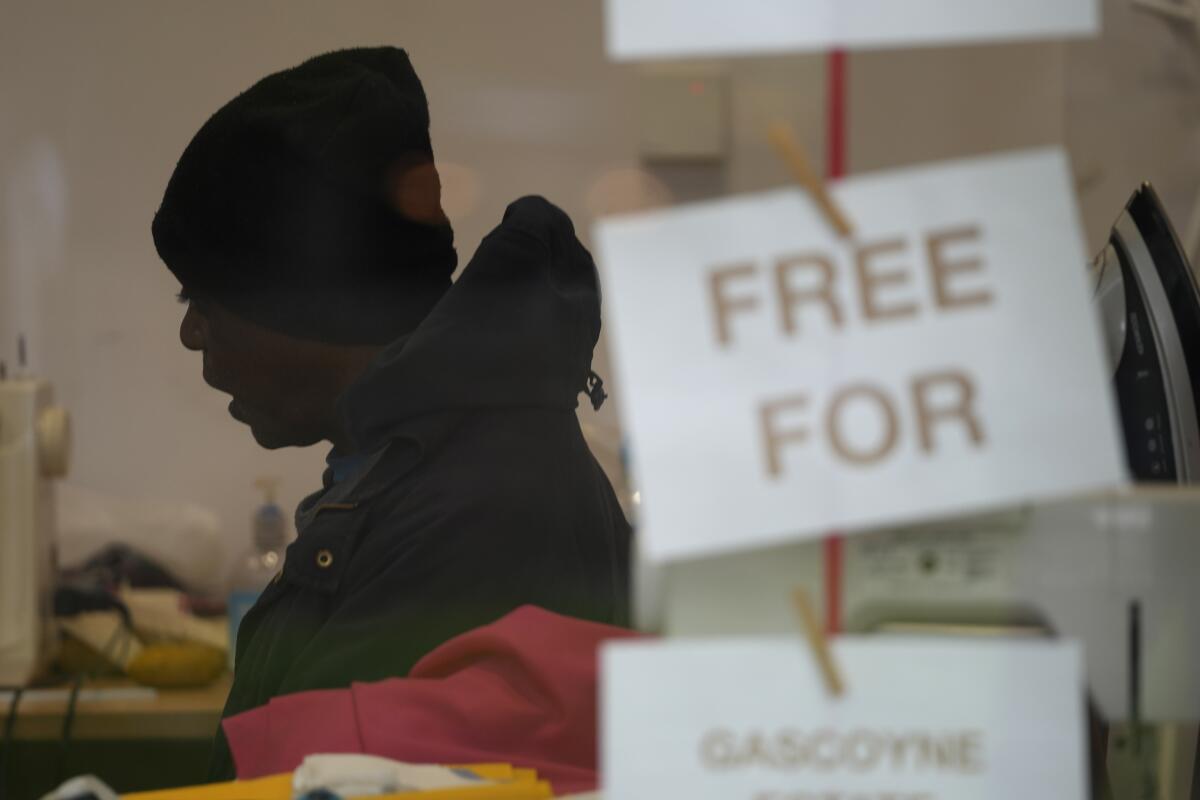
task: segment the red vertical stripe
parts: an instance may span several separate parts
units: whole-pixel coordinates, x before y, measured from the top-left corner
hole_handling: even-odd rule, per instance
[[[825,583],[825,626],[828,635],[840,633],[842,617],[842,589],[843,537],[837,533],[831,533],[824,540],[823,555]]]
[[[826,173],[828,178],[835,179],[844,176],[847,170],[847,118],[846,95],[847,59],[845,50],[834,50],[829,54],[827,68],[827,154]]]
[[[845,175],[847,168],[847,128],[846,85],[847,61],[845,50],[834,50],[829,54],[827,66],[827,146],[826,173],[828,178],[835,179]],[[843,575],[843,543],[841,534],[834,533],[827,536],[824,542],[823,553],[825,588],[825,628],[830,635],[840,632],[842,625]]]

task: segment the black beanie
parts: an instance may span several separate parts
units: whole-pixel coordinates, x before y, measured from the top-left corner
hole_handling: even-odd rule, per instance
[[[181,155],[151,228],[158,254],[189,293],[208,295],[242,317],[289,335],[338,344],[382,344],[414,329],[448,288],[456,262],[452,230],[440,204],[440,183],[433,165],[427,101],[420,82],[404,50],[384,47],[333,51],[263,79],[213,114]]]

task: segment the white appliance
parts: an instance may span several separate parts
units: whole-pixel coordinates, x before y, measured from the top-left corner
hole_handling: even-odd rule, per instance
[[[1200,489],[1149,489],[1084,497],[995,515],[910,526],[846,537],[841,550],[839,629],[853,633],[897,631],[1055,633],[1079,639],[1084,646],[1089,685],[1100,712],[1107,718],[1171,722],[1200,721],[1200,545]],[[651,626],[669,635],[796,633],[800,629],[789,599],[792,587],[808,586],[823,614],[828,590],[823,542],[808,542],[667,565],[660,574],[659,616]]]
[[[53,405],[51,386],[44,381],[23,377],[0,380],[0,686],[24,686],[35,676],[55,650],[52,601],[55,566],[53,481],[67,473],[69,448],[69,417],[63,409]]]

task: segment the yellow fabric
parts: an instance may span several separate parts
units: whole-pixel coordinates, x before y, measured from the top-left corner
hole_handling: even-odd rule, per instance
[[[543,781],[523,782],[485,784],[477,787],[460,787],[393,794],[365,796],[348,800],[543,800],[554,797],[549,784]]]
[[[507,764],[490,763],[483,764],[452,766],[453,769],[468,769],[485,780],[495,782],[473,787],[458,787],[425,791],[371,796],[370,800],[497,800],[542,800],[553,797],[550,785],[544,781],[539,781],[535,770],[515,768]],[[256,779],[126,794],[122,796],[122,800],[291,800],[292,773],[284,773]]]
[[[292,776],[290,772],[257,779],[211,784],[122,795],[123,800],[290,800],[291,796]]]
[[[517,778],[517,773],[522,773],[527,771],[514,768],[511,764],[503,763],[483,763],[479,764],[455,765],[445,765],[450,769],[464,769],[472,771],[482,779],[495,781],[511,781]],[[536,771],[528,770],[534,777],[521,779],[525,780],[536,780]]]

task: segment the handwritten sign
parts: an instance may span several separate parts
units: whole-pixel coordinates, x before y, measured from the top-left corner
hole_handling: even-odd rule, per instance
[[[606,0],[606,31],[609,56],[619,60],[843,48],[872,48],[1091,35],[1098,33],[1100,16],[1096,0],[870,0],[746,0],[698,3],[693,0]]]
[[[1059,150],[1040,150],[861,177],[836,185],[832,192],[857,226],[854,241],[837,240],[806,194],[789,189],[601,221],[595,234],[604,275],[623,406],[640,488],[644,554],[655,561],[977,510],[1114,485],[1124,478],[1124,464],[1066,163]]]
[[[602,781],[606,796],[626,800],[674,797],[722,800],[970,800],[974,798],[1017,797],[1027,800],[1083,800],[1086,786],[1082,658],[1074,643],[1042,641],[987,641],[889,640],[876,637],[833,641],[834,654],[847,681],[847,694],[835,699],[824,692],[811,652],[796,638],[620,643],[603,650],[602,694],[603,712]]]

